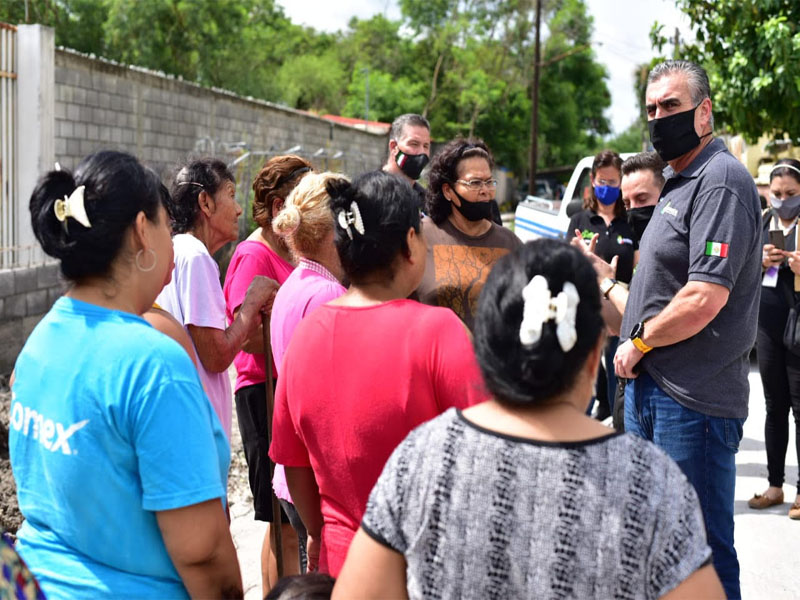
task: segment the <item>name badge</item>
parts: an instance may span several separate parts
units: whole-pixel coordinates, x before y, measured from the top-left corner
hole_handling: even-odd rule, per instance
[[[772,266],[768,268],[763,277],[762,286],[766,287],[775,288],[778,282],[778,267]]]

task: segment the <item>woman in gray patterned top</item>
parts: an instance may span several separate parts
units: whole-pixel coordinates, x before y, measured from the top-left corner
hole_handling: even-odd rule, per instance
[[[334,598],[539,598],[724,598],[724,592],[712,565],[696,493],[675,463],[650,443],[628,435],[614,433],[585,415],[605,340],[599,295],[592,267],[578,250],[556,240],[537,240],[500,260],[490,275],[480,298],[474,345],[486,383],[495,399],[462,411],[452,409],[413,431],[393,454],[371,494],[367,510],[334,591]]]

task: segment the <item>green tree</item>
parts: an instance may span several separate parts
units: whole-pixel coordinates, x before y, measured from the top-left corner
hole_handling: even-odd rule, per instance
[[[713,96],[715,118],[734,132],[742,134],[752,143],[765,133],[782,138],[784,133],[795,139],[800,137],[800,2],[792,0],[678,0],[677,4],[690,18],[696,39],[696,44],[681,47],[677,52],[680,57],[697,61],[708,70]],[[661,33],[661,28],[657,23],[651,36],[660,52],[667,40]]]

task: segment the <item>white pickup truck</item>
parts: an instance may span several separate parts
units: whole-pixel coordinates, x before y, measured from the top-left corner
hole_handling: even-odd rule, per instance
[[[559,238],[564,239],[571,216],[582,210],[584,198],[588,198],[591,193],[591,183],[590,178],[593,156],[589,156],[580,160],[573,171],[561,200],[553,200],[529,196],[519,203],[515,211],[514,230],[517,236],[524,242],[542,237]],[[634,154],[629,153],[621,155],[623,160]]]

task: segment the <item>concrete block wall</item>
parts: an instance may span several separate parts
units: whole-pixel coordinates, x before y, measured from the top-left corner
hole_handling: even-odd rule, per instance
[[[209,144],[195,149],[199,140],[230,143],[243,142],[252,150],[266,150],[272,148],[282,151],[299,144],[310,154],[322,148],[331,155],[339,151],[345,152],[344,168],[352,174],[379,167],[386,154],[387,137],[330,122],[317,116],[254,99],[243,98],[222,90],[210,89],[142,69],[129,67],[64,49],[55,51],[55,154],[58,161],[67,168],[74,168],[82,157],[99,149],[117,149],[131,152],[166,177],[174,167],[189,156],[209,152]]]
[[[49,263],[33,267],[0,270],[0,346],[0,374],[7,374],[11,372],[17,356],[29,334],[42,317],[64,291],[65,287],[60,275],[58,263]]]

